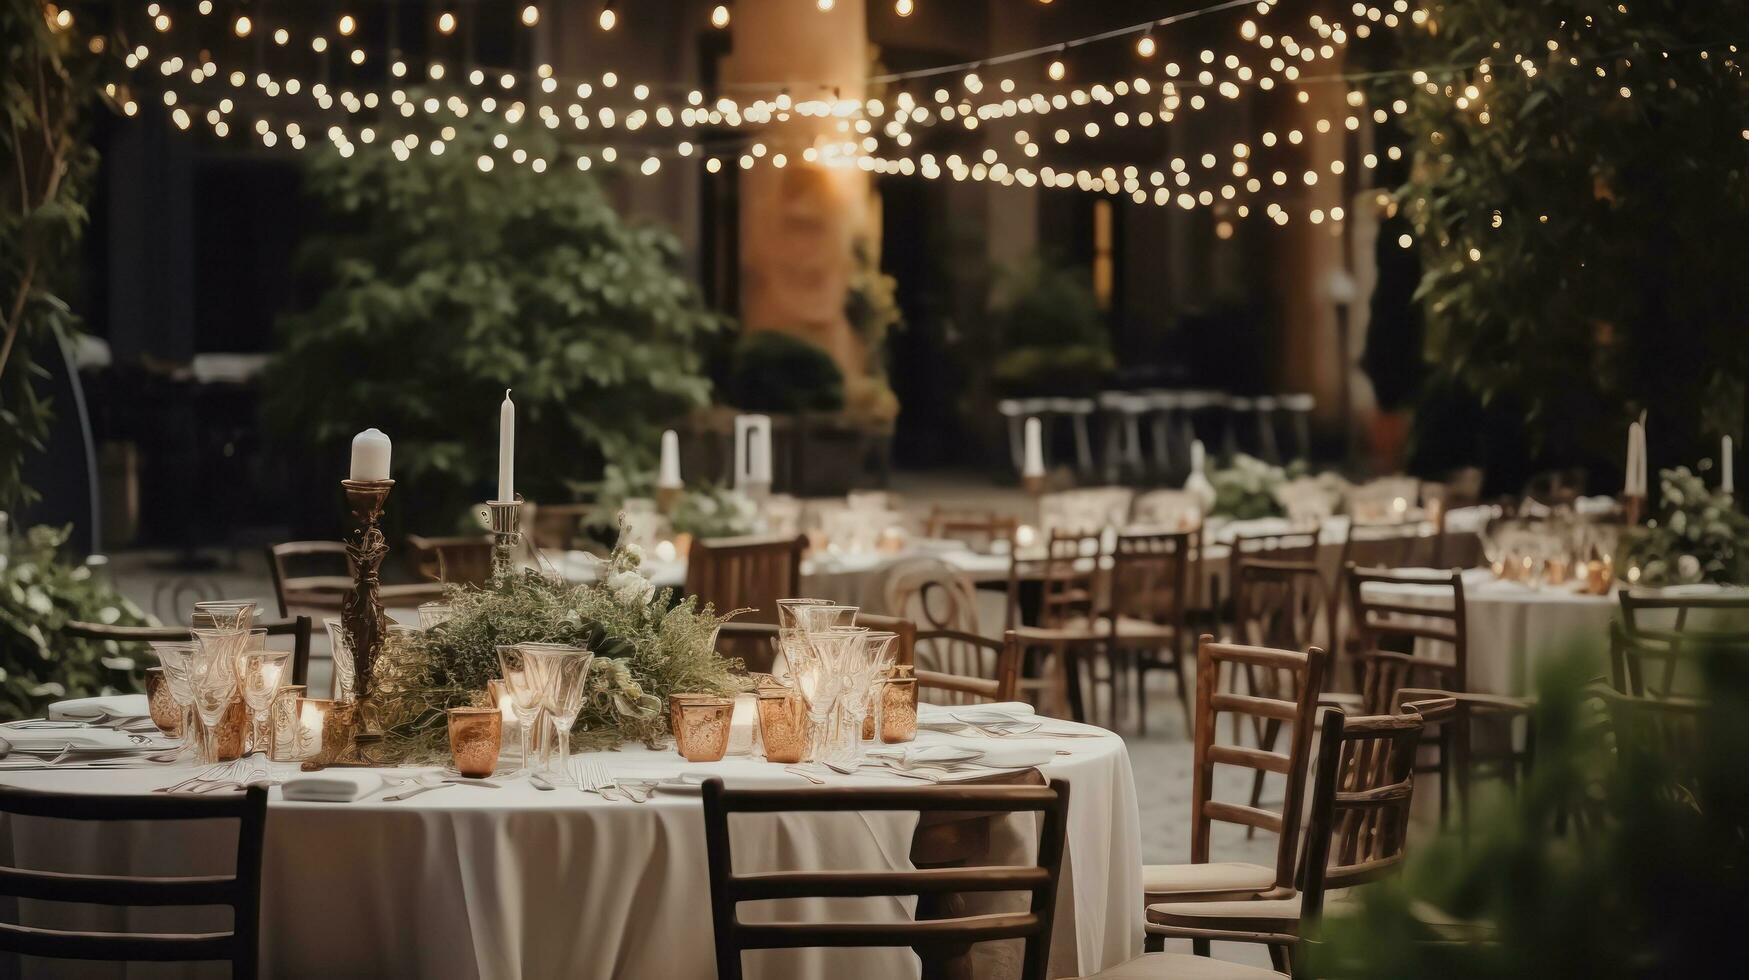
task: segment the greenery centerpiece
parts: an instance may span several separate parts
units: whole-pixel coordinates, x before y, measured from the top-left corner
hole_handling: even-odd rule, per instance
[[[1243,453],[1236,453],[1229,466],[1213,470],[1208,476],[1217,494],[1210,514],[1241,520],[1280,516],[1286,513],[1275,491],[1289,479],[1285,469]]]
[[[668,733],[667,696],[675,692],[732,693],[744,687],[736,675],[742,663],[715,653],[715,634],[726,618],[690,597],[676,601],[672,590],[656,588],[638,569],[644,555],[636,545],[622,542],[605,561],[596,583],[573,585],[533,570],[499,576],[483,587],[459,586],[449,590],[450,617],[439,626],[387,643],[377,663],[377,691],[373,697],[388,757],[408,761],[447,758],[446,708],[485,704],[487,683],[501,675],[496,647],[523,641],[586,645],[594,654],[584,704],[572,737],[575,748],[607,748],[631,741],[651,744]]]
[[[1737,510],[1731,494],[1709,488],[1701,477],[1684,467],[1660,471],[1662,513],[1635,532],[1626,550],[1627,567],[1640,569],[1636,583],[1655,586],[1700,583],[1749,584],[1749,553],[1740,544],[1749,538],[1749,518]]]

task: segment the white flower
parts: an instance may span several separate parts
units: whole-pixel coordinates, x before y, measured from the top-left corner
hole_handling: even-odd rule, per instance
[[[631,563],[638,564],[642,562],[645,556],[644,549],[638,544],[634,542],[626,542],[622,548],[622,552]]]
[[[610,576],[605,583],[606,587],[620,603],[629,606],[641,605],[647,602],[655,590],[654,584],[635,571],[621,571]]]
[[[1678,577],[1682,582],[1691,582],[1699,579],[1701,571],[1700,561],[1694,555],[1684,554],[1678,557],[1677,563]]]

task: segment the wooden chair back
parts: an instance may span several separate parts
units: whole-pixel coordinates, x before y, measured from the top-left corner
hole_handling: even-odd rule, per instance
[[[916,635],[919,660],[916,671],[919,702],[924,703],[958,705],[1014,701],[1018,699],[1020,667],[1024,651],[1016,631],[1008,631],[1000,641],[975,634],[952,630],[924,630]]]
[[[228,906],[233,914],[229,931],[194,933],[125,933],[78,931],[0,921],[0,951],[21,955],[70,960],[121,962],[187,962],[230,961],[232,977],[251,978],[257,975],[261,856],[267,791],[258,785],[241,794],[212,796],[63,794],[0,786],[0,812],[11,816],[106,823],[235,820],[239,824],[234,871],[230,874],[177,877],[72,873],[11,867],[0,868],[0,894],[14,910],[19,900],[66,902],[122,908]]]
[[[1295,880],[1295,858],[1317,698],[1323,693],[1327,654],[1319,647],[1310,647],[1304,652],[1216,642],[1206,633],[1199,642],[1196,684],[1191,862],[1200,864],[1209,862],[1212,824],[1217,821],[1271,832],[1278,836],[1275,888],[1291,888]],[[1272,810],[1213,799],[1214,767],[1218,765],[1284,775],[1286,784],[1280,809]],[[1291,733],[1286,753],[1216,742],[1218,723],[1221,714],[1278,721]],[[1282,698],[1235,693],[1242,667],[1280,673]]]
[[[493,547],[493,540],[488,534],[450,537],[427,537],[409,534],[407,538],[410,562],[416,573],[426,581],[454,584],[482,585],[490,579]]]
[[[1229,548],[1229,583],[1238,583],[1240,566],[1247,561],[1260,558],[1276,561],[1310,563],[1317,566],[1321,527],[1306,531],[1298,531],[1273,534],[1241,535],[1232,539]]]
[[[975,549],[988,552],[997,541],[1013,541],[1020,522],[1018,517],[989,511],[952,511],[934,507],[925,523],[926,536],[932,539],[946,539],[960,541]]]
[[[1636,697],[1668,698],[1701,695],[1699,655],[1705,650],[1724,649],[1749,655],[1749,598],[1738,596],[1650,595],[1623,589],[1618,592],[1621,616],[1611,629],[1611,655],[1614,684],[1618,691]]]
[[[1086,533],[1052,531],[1048,539],[1046,555],[1041,568],[1041,592],[1038,625],[1044,628],[1059,628],[1074,620],[1091,621],[1095,614],[1098,593],[1099,567],[1103,554],[1103,536],[1100,532]]]
[[[885,609],[898,616],[912,620],[925,630],[949,630],[972,633],[980,631],[975,587],[963,574],[940,560],[932,558],[916,558],[899,562],[887,574],[884,590]]]
[[[739,609],[749,610],[747,621],[776,623],[778,599],[800,595],[800,565],[808,539],[799,536],[751,536],[694,540],[689,555],[684,593],[697,597],[700,604],[710,604],[720,615]]]
[[[1117,635],[1121,617],[1174,627],[1180,637],[1183,633],[1197,575],[1199,530],[1178,532],[1148,532],[1119,534],[1112,553],[1107,611],[1113,637]]]
[[[1044,786],[937,786],[878,789],[835,787],[787,790],[726,789],[719,778],[704,782],[703,797],[718,977],[737,980],[743,976],[741,957],[744,950],[832,947],[911,947],[921,957],[924,976],[939,975],[946,963],[958,963],[971,943],[1022,938],[1026,946],[1019,976],[1025,980],[1045,980],[1069,797],[1069,785],[1057,781]],[[737,874],[734,869],[730,815],[843,811],[915,811],[925,815],[940,813],[1042,813],[1036,862],[1028,866],[978,866],[896,871],[783,871]],[[1030,896],[1027,911],[969,915],[961,914],[923,920],[748,923],[740,920],[740,903],[778,899],[903,896],[930,899],[975,892],[1020,892]]]
[[[1416,566],[1433,560],[1435,539],[1422,536],[1419,522],[1368,524],[1351,521],[1341,547],[1338,569],[1347,569],[1351,564],[1362,567],[1396,568]]]
[[[1464,590],[1461,574],[1455,571],[1442,578],[1402,575],[1379,569],[1362,569],[1350,565],[1344,570],[1348,584],[1353,627],[1360,645],[1363,705],[1368,714],[1388,714],[1397,689],[1405,687],[1424,687],[1460,692],[1467,691],[1467,632]],[[1450,595],[1450,601],[1428,606],[1368,598],[1365,591],[1368,583],[1412,585]]]
[[[99,641],[114,641],[121,644],[159,642],[192,642],[192,629],[185,627],[127,627],[72,621],[63,626],[62,632],[70,637]],[[293,643],[290,684],[299,685],[307,683],[313,621],[307,615],[275,621],[258,621],[255,628],[265,628],[269,637],[291,636]]]
[[[353,586],[351,563],[345,543],[337,541],[295,541],[272,544],[267,547],[267,557],[281,619],[289,616],[292,608],[327,610],[339,610],[344,596]],[[305,574],[299,566],[325,565],[323,574]],[[334,569],[330,574],[325,568]]]
[[[1332,855],[1323,865],[1326,888],[1343,888],[1372,881],[1396,869],[1403,859],[1413,791],[1413,771],[1417,747],[1425,727],[1425,720],[1412,708],[1396,714],[1362,716],[1343,720],[1339,781],[1335,801]]]
[[[1245,644],[1283,649],[1302,649],[1315,645],[1330,649],[1330,600],[1328,584],[1315,563],[1251,557],[1237,565],[1237,575],[1232,582],[1236,638]],[[1324,625],[1325,637],[1318,637],[1320,623]]]
[[[1700,762],[1707,755],[1702,733],[1703,714],[1710,708],[1707,701],[1688,698],[1653,698],[1635,697],[1601,688],[1598,693],[1604,703],[1613,735],[1618,763],[1637,781],[1650,781],[1659,792],[1686,805],[1703,798],[1699,784]]]

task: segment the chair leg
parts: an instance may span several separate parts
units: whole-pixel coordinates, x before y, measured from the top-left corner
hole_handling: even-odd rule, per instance
[[[1268,947],[1273,967],[1278,972],[1291,974],[1291,959],[1288,947],[1271,943]]]
[[[1147,933],[1144,938],[1144,952],[1163,952],[1165,944],[1165,936],[1153,933]]]
[[[1185,666],[1185,657],[1182,650],[1175,650],[1173,654],[1173,665],[1175,672],[1179,699],[1180,699],[1187,737],[1194,737],[1194,723]]]
[[[1193,950],[1193,954],[1202,957],[1209,957],[1211,954],[1211,941],[1206,938],[1192,938]]]

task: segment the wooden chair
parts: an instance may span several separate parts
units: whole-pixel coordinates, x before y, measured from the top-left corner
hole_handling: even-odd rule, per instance
[[[696,597],[701,607],[708,603],[720,614],[749,609],[743,622],[777,623],[777,599],[801,595],[801,559],[808,542],[805,536],[747,536],[739,537],[695,540],[690,549],[684,594]],[[762,641],[743,648],[731,644],[732,655],[741,655],[751,665],[762,657],[769,645]],[[732,631],[721,639],[733,638]]]
[[[62,627],[62,632],[69,637],[98,641],[113,641],[121,644],[159,642],[191,642],[193,638],[191,629],[186,627],[127,627],[72,621]],[[311,643],[312,622],[309,616],[299,616],[291,619],[257,622],[257,628],[265,628],[269,637],[291,636],[293,640],[291,675],[289,683],[299,685],[307,683]]]
[[[1669,698],[1699,695],[1699,655],[1710,649],[1727,649],[1749,655],[1749,599],[1729,596],[1691,596],[1639,595],[1625,588],[1618,592],[1621,620],[1611,626],[1611,655],[1615,690],[1636,697]]]
[[[919,652],[929,649],[928,669],[919,664],[916,671],[919,702],[925,703],[957,705],[1014,701],[1020,697],[1019,676],[1024,649],[1022,639],[1025,629],[1007,632],[1001,641],[953,630],[930,630],[919,632],[916,637]]]
[[[989,552],[997,541],[1013,541],[1020,522],[1017,517],[989,511],[949,511],[935,506],[926,521],[926,536],[932,539],[946,539],[960,541],[975,549]]]
[[[923,630],[952,630],[971,633],[981,632],[975,586],[961,572],[935,558],[914,558],[899,561],[888,571],[884,584],[884,608],[892,614],[915,621]]]
[[[1190,864],[1144,866],[1145,904],[1286,897],[1294,893],[1296,851],[1316,703],[1323,688],[1326,653],[1316,646],[1302,652],[1216,642],[1206,634],[1199,641]],[[1281,808],[1266,809],[1217,800],[1213,794],[1214,767],[1220,765],[1278,773],[1286,778]],[[1211,829],[1215,821],[1264,830],[1278,835],[1274,866],[1210,861]],[[1235,714],[1279,720],[1290,734],[1286,753],[1215,741],[1220,714]],[[1239,672],[1246,667],[1282,673],[1282,699],[1234,692]],[[1197,952],[1206,952],[1207,941],[1198,941]]]
[[[1459,828],[1466,836],[1469,830],[1470,801],[1478,773],[1491,774],[1515,790],[1529,775],[1535,755],[1534,701],[1528,698],[1406,687],[1394,691],[1393,700],[1399,710],[1415,710],[1437,734],[1442,781],[1441,820],[1448,818],[1448,795],[1454,786],[1459,808]],[[1477,731],[1492,731],[1484,749],[1478,747]]]
[[[1317,564],[1320,541],[1321,527],[1307,531],[1298,531],[1273,534],[1241,535],[1232,539],[1229,548],[1227,581],[1231,590],[1238,581],[1240,566],[1247,560],[1260,557],[1268,560]]]
[[[0,922],[0,951],[20,955],[72,960],[119,962],[191,962],[230,961],[232,977],[251,978],[257,975],[261,860],[267,791],[253,786],[244,793],[206,796],[63,794],[0,786],[0,812],[11,816],[119,824],[125,821],[238,821],[235,869],[230,875],[155,877],[73,873],[7,867],[0,870],[0,895],[14,911],[19,900],[66,902],[122,908],[143,906],[166,907],[229,906],[233,917],[230,931],[198,933],[124,933],[77,931]]]
[[[1302,650],[1315,645],[1328,650],[1329,591],[1324,578],[1314,563],[1247,557],[1237,566],[1233,599],[1236,640],[1247,645]],[[1282,735],[1282,722],[1274,718],[1250,717],[1257,746],[1273,750]],[[1268,697],[1281,697],[1283,693],[1275,689],[1276,673],[1247,667],[1245,674],[1249,692]],[[1250,806],[1259,807],[1266,774],[1260,769],[1254,774]],[[1321,621],[1325,626],[1325,638],[1318,636]],[[1241,734],[1235,729],[1235,742]],[[1242,721],[1235,715],[1235,726]]]
[[[474,535],[450,537],[426,537],[409,534],[407,538],[411,565],[418,575],[427,581],[451,584],[482,585],[490,579],[493,547],[492,537],[485,535]]]
[[[1425,721],[1414,711],[1349,719],[1338,709],[1327,709],[1320,718],[1319,759],[1298,873],[1297,893],[1288,897],[1246,901],[1158,903],[1147,909],[1147,931],[1150,937],[1266,943],[1278,968],[1286,968],[1307,926],[1322,917],[1327,893],[1373,882],[1396,872],[1403,863],[1413,790],[1412,766]]]
[[[289,617],[292,611],[339,612],[346,594],[353,588],[353,578],[345,543],[336,541],[301,541],[275,544],[268,546],[267,555],[281,618]],[[379,596],[386,607],[411,608],[425,602],[444,599],[444,586],[433,583],[385,584],[380,587]],[[293,574],[295,565],[312,563],[336,569],[333,574]]]
[[[1146,677],[1149,670],[1170,670],[1174,673],[1188,733],[1191,721],[1190,698],[1184,663],[1188,628],[1187,617],[1200,568],[1199,530],[1177,532],[1124,533],[1117,538],[1113,552],[1106,610],[1095,628],[1103,628],[1108,652],[1134,662],[1138,732],[1145,732],[1147,708]]]
[[[718,977],[734,980],[743,976],[741,958],[744,950],[832,947],[911,947],[920,957],[925,978],[961,968],[972,944],[994,940],[1024,939],[1023,980],[1045,980],[1070,791],[1066,783],[1054,782],[1046,786],[936,786],[895,789],[826,788],[787,790],[729,790],[715,777],[704,783],[703,796]],[[736,874],[729,817],[733,814],[756,814],[841,811],[915,811],[925,815],[940,813],[1042,813],[1035,866],[969,866],[897,871],[784,871]],[[751,923],[740,920],[740,903],[780,898],[919,896],[919,917],[908,921],[791,922]],[[981,892],[1024,892],[1030,897],[1027,911],[975,915],[955,914],[950,904],[952,895]]]

